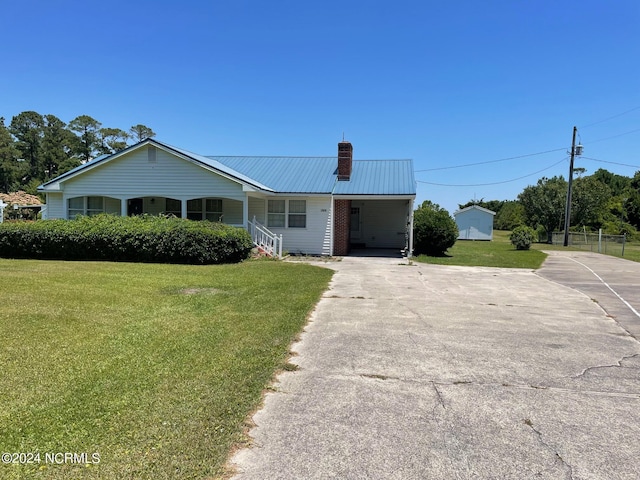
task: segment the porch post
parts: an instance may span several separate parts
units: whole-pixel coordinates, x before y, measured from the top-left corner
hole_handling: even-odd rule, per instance
[[[128,214],[128,200],[127,198],[123,198],[120,200],[121,204],[121,215],[122,217],[126,217]]]
[[[181,199],[181,218],[186,219],[187,217],[187,200]]]
[[[243,227],[246,231],[248,228],[248,218],[249,214],[248,207],[248,194],[245,193],[245,195],[243,201]]]

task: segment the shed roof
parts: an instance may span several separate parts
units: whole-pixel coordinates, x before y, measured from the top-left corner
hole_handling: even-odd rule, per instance
[[[454,212],[454,216],[456,216],[459,214],[473,210],[476,210],[484,212],[492,215],[496,215],[496,212],[490,210],[479,206],[477,205],[471,205],[467,207]]]

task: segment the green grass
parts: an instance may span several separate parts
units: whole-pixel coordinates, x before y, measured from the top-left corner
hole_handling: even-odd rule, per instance
[[[245,418],[259,405],[262,393],[276,370],[286,368],[289,348],[330,279],[331,271],[307,265],[255,260],[236,265],[202,266],[12,260],[0,260],[1,343],[0,356],[0,452],[40,452],[41,464],[0,466],[0,478],[84,479],[209,478],[222,475],[230,448],[244,441]],[[99,454],[99,464],[45,464],[46,452],[66,452]]]
[[[442,257],[434,257],[422,255],[413,258],[417,261],[432,264],[466,266],[480,266],[510,268],[519,268],[536,269],[541,266],[546,256],[543,252],[534,249],[517,251],[509,240],[510,232],[494,231],[493,241],[471,241],[459,240],[447,251],[447,255]]]
[[[509,242],[510,231],[493,231],[493,241],[466,241],[458,240],[452,248],[448,250],[446,256],[440,257],[433,257],[424,255],[416,256],[414,260],[425,263],[443,265],[476,266],[537,269],[541,266],[546,257],[542,250],[562,250],[585,251],[577,247],[566,247],[559,245],[551,245],[543,243],[534,243],[529,251],[518,251]],[[623,258],[629,260],[640,262],[640,242],[627,242]],[[609,250],[619,256],[619,248]]]

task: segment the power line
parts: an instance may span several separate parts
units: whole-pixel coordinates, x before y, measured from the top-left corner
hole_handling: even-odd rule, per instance
[[[602,123],[603,123],[612,119],[617,118],[624,115],[634,111],[640,109],[640,105],[631,109],[615,115],[606,118],[586,125],[579,127],[581,129],[585,128]]]
[[[597,159],[589,157],[581,156],[580,158],[593,161],[604,163],[617,165],[630,167],[635,168],[639,168],[640,170],[640,165],[634,165],[616,162]]]
[[[503,184],[512,182],[520,180],[540,173],[550,169],[566,161],[568,157],[566,157],[561,160],[555,163],[535,172],[522,176],[513,179],[497,182],[486,183],[476,184],[446,184],[438,183],[416,180],[417,183],[421,183],[431,185],[449,187],[466,187],[487,186]]]
[[[591,141],[586,143],[587,144],[591,144],[615,138],[633,133],[638,132],[640,131],[640,128],[638,128],[633,130],[619,134],[608,137],[603,138],[596,140]]]
[[[545,154],[559,151],[566,150],[566,146],[562,148],[554,149],[540,152],[510,157],[494,160],[471,163],[459,165],[426,169],[419,170],[415,170],[416,173],[423,172],[443,170],[461,168],[465,167],[481,165],[501,162],[511,160],[523,158]]]

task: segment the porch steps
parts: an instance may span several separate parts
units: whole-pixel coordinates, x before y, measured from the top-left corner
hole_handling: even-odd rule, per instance
[[[272,257],[282,258],[282,244],[283,240],[282,235],[278,235],[272,232],[263,225],[258,222],[254,216],[252,221],[248,221],[248,230],[254,244],[258,249],[260,253]]]

